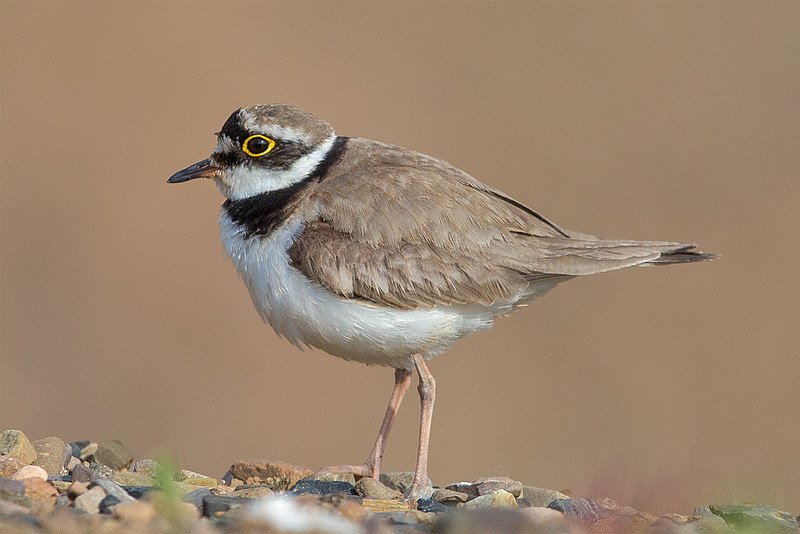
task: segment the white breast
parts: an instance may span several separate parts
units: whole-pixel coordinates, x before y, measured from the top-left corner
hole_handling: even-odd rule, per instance
[[[429,358],[445,350],[459,337],[490,327],[494,317],[511,310],[512,304],[493,307],[475,306],[440,307],[416,310],[400,310],[342,298],[330,292],[291,266],[287,251],[303,227],[300,221],[288,221],[269,236],[244,239],[242,229],[233,223],[226,212],[222,209],[219,220],[223,245],[249,290],[253,302],[263,319],[269,323],[277,333],[301,348],[305,345],[316,347],[344,359],[399,368],[413,368],[411,356],[416,354]]]

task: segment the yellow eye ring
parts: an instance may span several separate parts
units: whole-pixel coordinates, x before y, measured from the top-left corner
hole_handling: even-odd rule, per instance
[[[242,145],[242,151],[246,154],[252,157],[260,157],[265,155],[274,149],[276,143],[274,140],[263,135],[257,134],[256,135],[252,135],[245,139]]]

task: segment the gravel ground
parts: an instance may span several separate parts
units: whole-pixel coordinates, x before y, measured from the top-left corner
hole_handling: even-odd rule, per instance
[[[378,480],[321,472],[279,461],[247,460],[234,462],[221,479],[177,468],[166,460],[134,459],[119,441],[97,443],[88,441],[67,443],[53,436],[31,442],[19,429],[0,432],[0,532],[60,533],[85,532],[198,533],[321,533],[328,534],[389,533],[550,533],[569,534],[592,533],[800,533],[797,516],[765,505],[740,503],[699,506],[691,517],[674,514],[655,516],[607,499],[588,499],[555,490],[530,486],[506,477],[491,477],[436,487],[431,499],[408,502],[402,496],[414,473],[383,473]]]

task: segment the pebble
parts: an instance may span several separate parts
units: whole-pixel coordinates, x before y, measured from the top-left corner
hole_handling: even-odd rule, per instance
[[[108,478],[98,478],[89,484],[89,488],[100,487],[104,490],[106,494],[115,497],[120,502],[125,502],[134,500],[120,485]]]
[[[159,464],[155,461],[151,459],[141,459],[132,463],[129,469],[130,471],[142,474],[154,478],[157,470],[160,469]]]
[[[354,484],[354,488],[356,493],[366,499],[387,500],[396,499],[398,500],[402,498],[402,493],[385,485],[374,478],[364,477]]]
[[[315,480],[324,481],[332,481],[347,482],[355,486],[356,482],[355,477],[353,473],[333,473],[325,472],[323,473],[315,473],[311,478]]]
[[[102,514],[110,514],[113,508],[123,502],[115,495],[107,495],[99,504],[99,512]],[[128,502],[134,502],[132,501],[125,501]]]
[[[68,497],[73,500],[88,491],[88,484],[81,482],[73,482],[66,490]]]
[[[433,513],[437,513],[446,512],[451,509],[446,506],[436,501],[431,499],[418,499],[416,505],[417,503],[417,510],[422,512]]]
[[[501,490],[511,493],[515,498],[521,496],[523,490],[523,486],[521,482],[515,481],[507,477],[499,477],[495,478],[484,478],[478,479],[475,483],[477,495],[481,496],[491,494]]]
[[[210,494],[203,497],[202,502],[202,513],[204,517],[215,518],[220,516],[232,509],[238,508],[248,503],[253,502],[253,500],[241,497],[221,496],[215,496]]]
[[[411,504],[404,501],[394,500],[371,499],[365,498],[362,501],[362,506],[367,510],[373,512],[384,512],[403,511],[411,509]]]
[[[46,481],[48,477],[48,473],[41,467],[33,465],[26,465],[18,470],[11,478],[13,480],[19,480],[32,479],[32,478],[44,480]]]
[[[112,517],[128,523],[146,525],[150,523],[155,518],[156,512],[155,507],[152,503],[141,501],[133,501],[131,502],[121,503],[113,508],[112,513]]]
[[[504,490],[500,490],[495,493],[479,496],[461,505],[463,508],[470,509],[474,509],[491,507],[510,508],[517,508],[518,506],[515,497],[509,492]]]
[[[112,468],[94,461],[90,461],[85,464],[88,468],[92,470],[93,474],[93,478],[110,478],[114,471]]]
[[[106,497],[106,493],[102,487],[97,486],[90,488],[90,489],[76,498],[74,502],[75,509],[81,510],[90,514],[95,514],[99,513],[99,506],[101,501]]]
[[[566,517],[575,519],[587,525],[591,525],[593,531],[623,532],[643,530],[656,521],[656,517],[627,506],[622,506],[610,499],[590,499],[577,498],[573,499],[558,499],[550,503],[547,507],[564,513]]]
[[[54,505],[58,494],[56,488],[45,480],[38,478],[28,478],[23,480],[24,490],[24,495],[33,501],[50,506]]]
[[[436,488],[432,495],[432,500],[448,505],[456,505],[465,502],[470,498],[470,494],[443,488]]]
[[[448,485],[445,489],[465,494],[472,498],[479,496],[477,492],[477,488],[475,484],[471,482],[460,482]]]
[[[81,464],[81,461],[77,458],[71,455],[70,455],[65,465],[65,468],[68,473],[71,473],[74,468]]]
[[[265,484],[274,490],[288,490],[300,480],[313,475],[312,469],[279,461],[240,461],[232,465],[230,469],[231,475],[247,484]]]
[[[0,454],[2,454],[16,458],[21,461],[24,465],[30,465],[36,460],[37,456],[36,452],[31,443],[23,432],[18,430],[5,430],[0,433]]]
[[[532,507],[547,507],[552,502],[558,499],[569,499],[570,497],[564,493],[549,489],[530,486],[523,486],[522,496],[530,502]]]
[[[3,497],[5,493],[10,495],[14,494],[19,495],[24,495],[24,485],[21,481],[17,480],[13,480],[6,478],[0,478],[0,497]]]
[[[73,450],[73,455],[84,461],[88,460],[94,457],[99,445],[95,442],[85,441],[79,441],[81,442],[76,442],[79,447],[77,450],[77,454],[75,454],[76,450],[72,443],[70,444]]]
[[[49,475],[60,475],[64,469],[64,465],[67,459],[64,454],[65,448],[65,443],[61,438],[55,437],[47,437],[33,441],[32,445],[37,455],[34,465],[41,466]]]
[[[385,473],[381,473],[379,477],[380,482],[388,487],[396,490],[404,494],[411,487],[414,476],[414,472],[389,472]],[[428,486],[432,486],[432,482],[428,478]]]
[[[133,457],[125,448],[121,442],[117,440],[113,440],[100,443],[94,455],[97,462],[101,464],[109,467],[114,470],[118,470],[127,469],[129,465],[133,462]]]
[[[196,490],[186,493],[182,497],[182,501],[194,505],[197,509],[202,510],[203,506],[203,500],[207,495],[211,495],[210,488],[203,487]]]
[[[94,477],[94,472],[90,468],[85,465],[81,463],[75,466],[71,471],[72,480],[75,482],[90,482]]]
[[[115,471],[110,477],[113,481],[122,486],[155,486],[155,480],[149,476],[144,474],[128,471]]]
[[[194,477],[185,479],[184,478],[183,483],[195,486],[213,487],[218,485],[222,482],[220,480],[205,476],[198,477]]]
[[[26,465],[19,459],[12,456],[2,456],[0,459],[0,478],[9,478],[20,469]]]
[[[334,481],[325,481],[310,479],[304,479],[297,482],[293,487],[291,492],[297,494],[303,494],[322,495],[343,493],[355,495],[355,489],[353,485],[348,482]]]
[[[274,495],[274,491],[267,486],[259,485],[250,485],[238,488],[229,494],[230,496],[254,499],[271,496]]]
[[[180,482],[184,482],[190,479],[200,479],[204,478],[206,479],[217,480],[202,474],[184,469],[180,469],[174,476],[174,480]]]
[[[713,514],[722,518],[726,523],[737,531],[778,533],[783,532],[796,532],[800,526],[797,519],[790,514],[765,505],[749,503],[742,504],[712,505],[708,507]]]

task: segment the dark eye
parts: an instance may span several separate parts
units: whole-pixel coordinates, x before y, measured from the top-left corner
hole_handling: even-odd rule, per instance
[[[258,134],[249,137],[242,143],[242,151],[252,157],[258,157],[263,156],[270,152],[275,146],[275,141],[272,139],[262,135]]]

